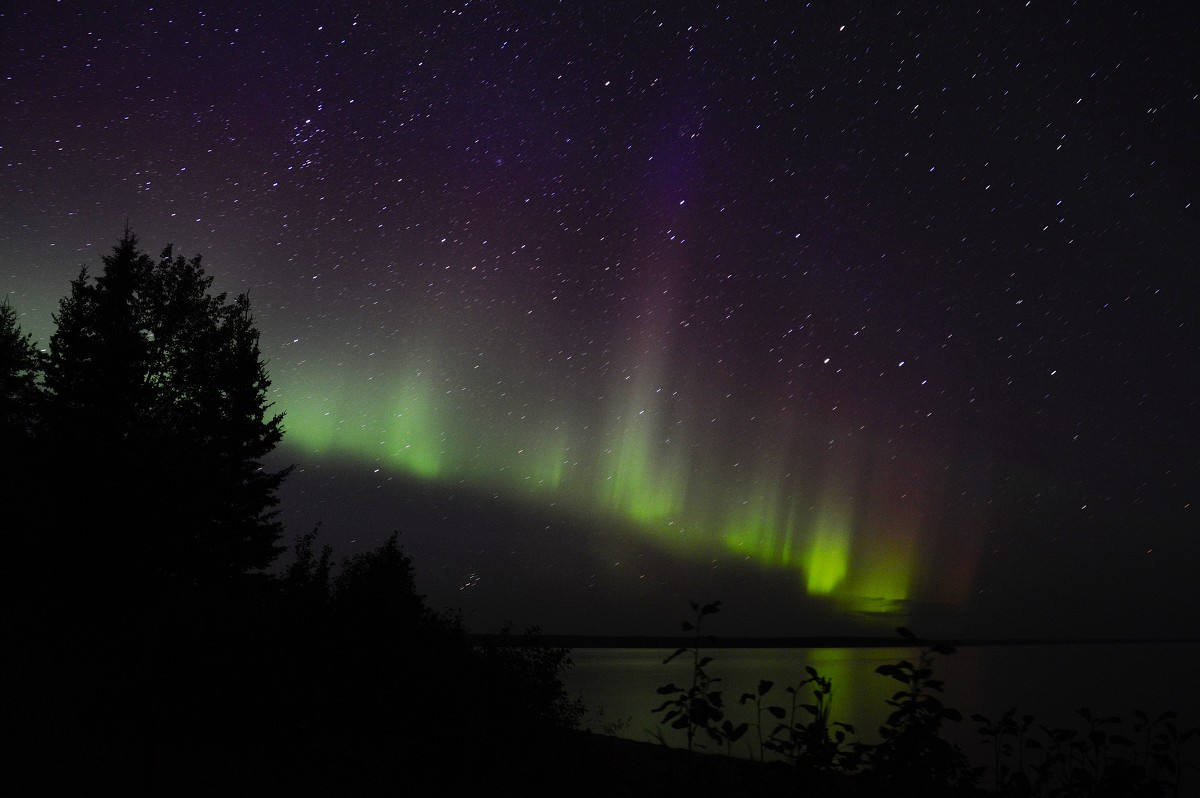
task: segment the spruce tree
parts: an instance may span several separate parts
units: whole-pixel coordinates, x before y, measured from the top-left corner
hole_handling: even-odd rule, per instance
[[[40,390],[37,379],[41,373],[43,356],[33,343],[31,335],[21,331],[16,311],[7,297],[0,304],[0,441],[9,446],[28,439],[32,435],[40,400]]]
[[[42,559],[33,543],[39,507],[38,492],[42,484],[34,463],[39,453],[35,439],[42,402],[40,382],[45,356],[35,347],[31,335],[21,330],[17,313],[7,297],[0,304],[0,461],[3,465],[3,474],[0,478],[0,504],[5,530],[12,530],[8,543],[15,544],[14,557],[24,565],[19,571],[18,593],[37,580],[35,563]]]
[[[190,260],[174,256],[169,246],[156,263],[140,250],[136,237],[127,229],[94,281],[84,268],[59,306],[45,377],[47,396],[45,442],[63,471],[55,475],[67,491],[55,517],[60,533],[81,544],[80,551],[141,600],[159,600],[167,595],[216,593],[242,583],[268,565],[279,552],[280,525],[275,518],[276,492],[287,471],[266,471],[263,461],[282,437],[282,414],[273,414],[267,394],[270,385],[247,297],[210,293],[213,278],[205,273],[198,256]]]

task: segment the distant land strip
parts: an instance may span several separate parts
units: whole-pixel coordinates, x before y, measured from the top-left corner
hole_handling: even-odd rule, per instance
[[[509,646],[526,644],[575,649],[604,648],[640,648],[661,649],[692,648],[698,643],[704,648],[911,648],[930,645],[950,645],[954,647],[1064,645],[1200,644],[1200,638],[989,638],[967,639],[918,639],[914,642],[900,636],[748,637],[717,637],[703,636],[698,640],[691,636],[667,637],[639,636],[540,635],[527,639],[521,634],[472,634],[467,637],[474,646]]]

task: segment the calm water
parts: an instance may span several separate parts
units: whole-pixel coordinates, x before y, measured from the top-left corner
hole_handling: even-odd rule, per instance
[[[983,765],[983,753],[971,714],[978,712],[995,719],[1013,705],[1048,727],[1077,727],[1075,710],[1085,706],[1098,715],[1116,715],[1131,721],[1134,709],[1153,716],[1172,709],[1183,726],[1200,725],[1200,642],[1196,643],[1031,645],[962,647],[952,656],[935,658],[934,675],[946,681],[944,703],[962,711],[964,722],[948,724],[947,735]],[[860,740],[873,741],[888,712],[885,703],[902,685],[874,672],[879,665],[918,657],[917,649],[898,648],[712,649],[703,652],[714,657],[707,671],[718,678],[733,721],[754,721],[750,710],[737,704],[740,694],[754,691],[761,678],[777,682],[767,698],[786,706],[784,688],[805,678],[804,665],[811,665],[833,682],[832,719],[854,724]],[[670,649],[575,649],[572,654],[575,665],[568,673],[568,690],[582,698],[590,712],[588,724],[593,730],[612,732],[631,739],[650,740],[658,718],[649,711],[662,702],[655,689],[669,682],[689,686],[691,658],[683,657],[662,665]],[[1200,747],[1193,741],[1188,761],[1200,765]],[[667,740],[674,745],[683,745],[681,733],[668,729]],[[745,743],[734,754],[748,755]],[[620,729],[605,726],[623,721]]]

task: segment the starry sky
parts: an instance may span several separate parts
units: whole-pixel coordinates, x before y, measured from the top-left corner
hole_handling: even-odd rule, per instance
[[[1183,4],[1016,2],[875,5],[829,3],[124,3],[6,3],[0,11],[0,286],[40,345],[49,344],[51,315],[82,263],[96,271],[128,220],[146,250],[201,254],[218,290],[249,293],[287,433],[277,463],[297,465],[281,494],[289,538],[314,528],[342,555],[372,547],[397,529],[432,605],[459,608],[473,632],[536,624],[551,632],[673,634],[689,600],[723,600],[723,633],[791,635],[888,631],[899,622],[938,635],[1200,636],[1198,393],[1196,152],[1200,87],[1189,49],[1200,26]]]

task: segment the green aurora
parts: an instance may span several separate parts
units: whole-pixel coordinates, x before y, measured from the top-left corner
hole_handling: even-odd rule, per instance
[[[923,531],[934,521],[923,509],[931,498],[924,461],[849,432],[800,435],[783,419],[732,432],[712,415],[680,411],[682,391],[666,391],[658,379],[623,380],[625,400],[584,408],[551,399],[527,384],[524,396],[505,391],[506,405],[485,401],[486,391],[471,392],[431,359],[400,363],[389,381],[375,377],[350,380],[321,396],[281,384],[289,444],[311,457],[338,456],[434,482],[461,483],[620,519],[641,531],[648,541],[681,558],[698,561],[732,557],[799,574],[806,596],[859,613],[899,615],[908,600],[958,604],[964,595],[946,593],[931,568],[959,571],[949,583],[961,585],[975,567],[970,557],[948,560]]]

